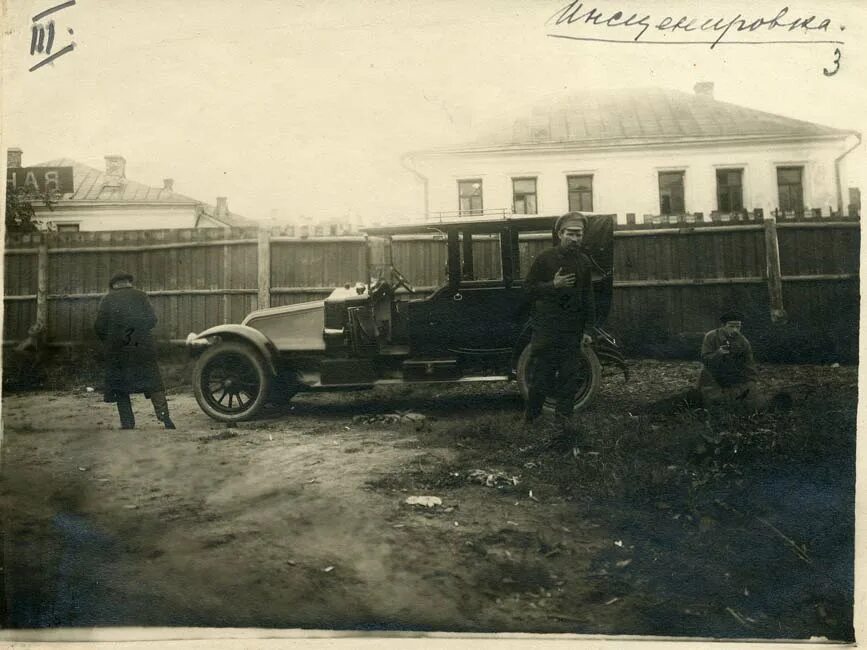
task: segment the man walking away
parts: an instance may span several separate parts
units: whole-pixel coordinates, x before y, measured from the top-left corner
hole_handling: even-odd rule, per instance
[[[143,393],[151,399],[157,418],[164,424],[166,429],[176,429],[170,416],[151,331],[156,324],[157,319],[146,293],[133,287],[134,277],[128,273],[122,272],[114,275],[109,282],[110,292],[101,300],[95,325],[96,334],[104,344],[106,369],[104,401],[116,402],[122,429],[134,429],[135,421],[130,399],[131,393]]]
[[[570,212],[560,217],[555,224],[555,246],[539,254],[533,262],[525,281],[525,287],[532,305],[531,367],[524,421],[531,422],[540,416],[546,397],[556,398],[556,419],[563,435],[569,433],[579,379],[581,346],[593,341],[589,333],[595,322],[595,309],[591,278],[591,262],[581,249],[586,223],[585,216],[577,212]]]

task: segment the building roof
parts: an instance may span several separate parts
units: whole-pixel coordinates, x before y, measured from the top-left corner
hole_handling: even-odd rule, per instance
[[[69,166],[73,167],[73,176],[74,192],[70,195],[65,196],[63,200],[80,201],[135,202],[165,202],[197,204],[202,202],[164,188],[152,187],[126,178],[114,179],[108,176],[105,172],[68,158],[61,158],[33,165],[39,167],[54,167]]]
[[[216,206],[208,204],[202,203],[200,205],[203,215],[228,227],[251,227],[260,226],[259,222],[233,212],[229,210],[218,215],[218,210]]]
[[[73,182],[74,192],[63,197],[64,201],[149,203],[164,204],[168,203],[187,204],[191,207],[198,207],[203,215],[228,227],[240,227],[257,226],[258,222],[228,210],[219,216],[215,206],[162,187],[152,187],[124,177],[120,178],[110,177],[104,170],[100,170],[68,158],[61,158],[37,164],[36,167],[73,167]]]
[[[590,90],[577,95],[552,97],[530,108],[516,118],[465,146],[449,147],[450,151],[521,148],[528,146],[580,145],[589,147],[637,144],[732,140],[844,137],[855,132],[833,128],[719,101],[707,94],[693,94],[664,88],[641,88],[601,91]]]

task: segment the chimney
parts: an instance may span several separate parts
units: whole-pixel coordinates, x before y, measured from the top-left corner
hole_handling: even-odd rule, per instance
[[[229,210],[228,211],[227,197],[217,197],[216,201],[215,216],[218,217],[224,217],[228,216]]]
[[[117,155],[105,155],[106,169],[105,173],[107,178],[105,184],[106,187],[119,187],[125,179],[125,157]]]
[[[22,159],[23,153],[20,148],[8,148],[7,151],[7,168],[20,168],[22,165]]]
[[[714,98],[714,82],[699,82],[694,85],[694,91],[697,96],[706,97],[710,99]]]
[[[172,192],[173,190],[173,179],[171,178],[165,178],[167,179],[163,179],[163,189],[167,191]]]

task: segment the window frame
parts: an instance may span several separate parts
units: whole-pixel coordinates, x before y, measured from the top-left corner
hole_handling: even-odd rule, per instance
[[[744,173],[744,167],[719,167],[715,169],[717,208],[720,213],[731,214],[739,213],[744,211],[744,196],[745,192]],[[720,185],[720,174],[728,174],[733,172],[738,172],[740,182],[738,186],[729,186],[726,178],[726,186]],[[736,187],[739,189],[739,197],[740,207],[736,208],[731,204],[731,188]],[[727,210],[722,207],[723,186],[727,191],[728,197],[731,208]]]
[[[805,210],[806,202],[804,178],[805,174],[805,165],[790,165],[776,165],[775,169],[778,198],[778,207],[781,212],[797,212]],[[783,207],[783,187],[789,188],[796,185],[788,182],[783,186],[780,181],[780,172],[797,170],[799,174],[799,180],[797,184],[800,189],[798,198],[799,206],[793,207]],[[791,198],[787,191],[787,200]]]
[[[659,214],[662,216],[678,216],[687,214],[686,199],[686,185],[685,183],[686,169],[663,169],[657,170],[657,181]],[[673,209],[666,213],[663,208],[663,200],[664,198],[662,180],[662,175],[679,175],[680,179],[680,199],[682,203],[682,210],[678,211]],[[670,192],[669,194],[669,204],[671,208]],[[672,186],[668,185],[666,189]]]
[[[569,212],[594,212],[594,174],[590,173],[577,173],[566,175],[567,187],[567,206]],[[572,190],[570,183],[573,179],[579,178],[584,178],[589,179],[589,190]],[[589,207],[583,207],[583,201],[585,195],[589,197]],[[578,206],[573,206],[573,193],[578,195]]]
[[[469,216],[482,216],[484,213],[484,198],[483,200],[484,189],[483,178],[463,178],[457,180],[458,190],[458,213],[460,217]],[[472,207],[472,199],[476,197],[471,195],[466,197],[470,201],[470,205],[469,209],[464,209],[462,204],[464,197],[462,190],[462,186],[466,184],[472,184],[477,183],[479,187],[478,192],[479,208]]]
[[[538,177],[534,176],[517,176],[512,178],[512,214],[535,215],[539,215],[538,194]],[[519,195],[514,184],[519,181],[533,181],[533,192],[520,192],[521,199],[524,203],[524,212],[518,212],[516,208]],[[527,196],[533,196],[533,211],[527,211],[526,200]]]

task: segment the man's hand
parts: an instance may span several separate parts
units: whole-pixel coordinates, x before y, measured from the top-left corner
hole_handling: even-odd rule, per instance
[[[730,354],[731,350],[731,345],[729,342],[725,342],[718,350],[719,354],[723,355],[727,355]]]
[[[575,273],[563,273],[563,268],[561,267],[556,273],[553,280],[553,284],[554,288],[560,288],[574,286],[576,278]]]
[[[589,345],[591,344],[593,340],[592,336],[586,333],[584,333],[582,337],[582,345]]]

